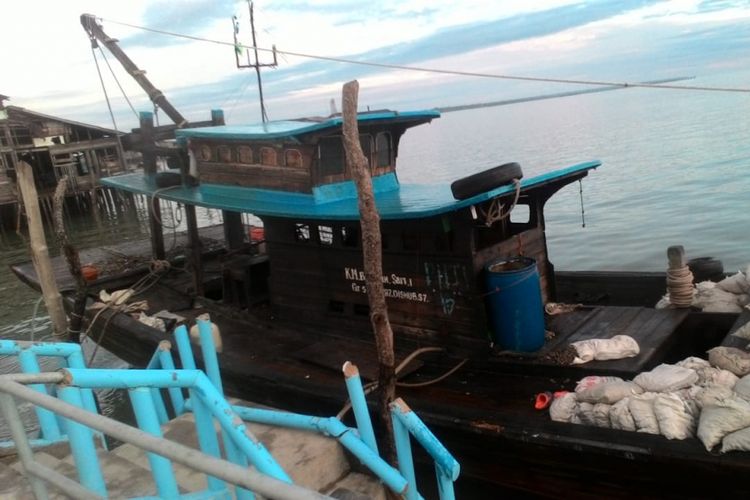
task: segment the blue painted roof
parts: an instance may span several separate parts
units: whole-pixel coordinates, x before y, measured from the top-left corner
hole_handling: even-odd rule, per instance
[[[358,203],[356,197],[318,203],[312,194],[296,193],[254,188],[206,184],[202,186],[189,188],[180,186],[159,191],[158,197],[186,204],[251,213],[261,216],[334,220],[352,220],[359,219]],[[408,219],[429,217],[451,212],[514,192],[513,185],[502,186],[464,200],[454,200],[449,185],[426,185],[406,184],[397,189],[381,192],[376,195],[376,203],[381,219]],[[100,179],[106,186],[151,196],[157,189],[153,181],[140,174],[131,174]],[[532,188],[597,168],[601,163],[597,161],[590,161],[522,180],[522,189]]]
[[[250,140],[287,138],[327,129],[340,128],[343,122],[341,115],[317,120],[288,120],[240,126],[227,126],[207,127],[177,130],[175,134],[178,139],[201,138]],[[400,112],[388,110],[384,111],[358,113],[358,122],[363,124],[376,121],[399,122],[412,122],[416,125],[439,117],[440,113],[436,110],[429,110]]]

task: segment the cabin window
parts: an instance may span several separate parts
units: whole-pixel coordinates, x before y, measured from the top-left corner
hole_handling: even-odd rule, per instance
[[[229,146],[224,145],[217,147],[217,154],[219,161],[224,163],[228,163],[232,162],[232,151]]]
[[[373,140],[371,135],[367,134],[360,134],[360,145],[362,149],[364,155],[367,160],[368,166],[371,166],[372,162],[371,160],[372,152],[372,142]]]
[[[342,246],[347,247],[356,248],[359,244],[359,232],[356,228],[352,227],[343,226],[341,229],[341,234]]]
[[[310,242],[310,228],[308,224],[296,223],[295,226],[295,240],[298,242]]]
[[[329,246],[333,244],[333,229],[331,226],[327,226],[319,225],[318,228],[319,240],[321,244]]]
[[[386,167],[391,165],[391,138],[390,133],[385,132],[377,133],[376,140],[376,152],[377,158],[376,163],[376,167]]]
[[[278,164],[277,158],[277,154],[275,149],[270,147],[262,147],[260,150],[260,164],[268,166],[277,166]]]
[[[344,313],[345,309],[345,305],[343,301],[331,300],[330,299],[328,309],[330,312],[339,313]]]
[[[341,137],[336,137],[322,138],[319,143],[318,150],[318,155],[320,167],[320,176],[342,175],[345,171],[345,163],[343,143]]]
[[[238,158],[240,163],[247,164],[253,164],[253,158],[252,149],[247,146],[240,146],[238,149]]]
[[[288,167],[293,167],[298,168],[303,167],[302,155],[300,151],[296,149],[288,149],[284,151],[285,157],[285,165]]]
[[[523,224],[527,225],[530,221],[530,209],[529,205],[521,204],[516,204],[510,214],[510,222],[514,224]]]
[[[210,146],[206,145],[202,145],[199,149],[199,152],[198,156],[201,160],[206,161],[211,161],[212,159],[212,150]]]

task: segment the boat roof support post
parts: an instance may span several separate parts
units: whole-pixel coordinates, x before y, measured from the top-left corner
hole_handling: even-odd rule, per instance
[[[156,173],[156,159],[154,135],[153,112],[140,112],[139,117],[140,120],[142,156],[144,175],[152,181]],[[152,196],[148,213],[151,238],[152,254],[153,258],[161,260],[165,259],[165,255],[163,232],[161,223],[156,214],[161,214],[160,201],[156,196]]]

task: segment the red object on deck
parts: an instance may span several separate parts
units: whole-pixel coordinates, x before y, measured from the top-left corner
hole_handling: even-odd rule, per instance
[[[535,409],[540,410],[547,408],[550,404],[553,398],[552,393],[548,392],[544,392],[536,395],[535,403],[534,405]]]
[[[81,273],[85,281],[89,282],[94,281],[98,278],[99,273],[98,268],[92,265],[85,265],[81,267]]]
[[[252,242],[265,241],[264,228],[262,227],[251,227],[248,233],[249,237]]]

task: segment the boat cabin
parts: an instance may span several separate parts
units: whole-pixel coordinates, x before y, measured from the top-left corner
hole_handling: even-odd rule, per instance
[[[252,213],[263,221],[266,254],[240,258],[239,268],[224,274],[225,301],[230,301],[227,280],[240,280],[240,288],[246,290],[240,306],[248,306],[266,295],[274,315],[305,323],[346,328],[369,320],[356,189],[343,151],[341,115],[324,118],[274,122],[250,126],[224,126],[179,130],[176,134],[190,152],[189,174],[198,180],[158,192],[159,197],[188,204],[219,208],[231,212]],[[399,141],[407,128],[427,123],[440,115],[436,110],[408,112],[380,111],[358,114],[360,142],[370,165],[383,239],[383,277],[393,331],[416,339],[437,336],[444,342],[459,344],[474,340],[486,345],[488,330],[483,272],[490,261],[522,255],[536,259],[544,301],[554,297],[554,271],[548,257],[544,226],[544,204],[558,189],[587,175],[597,162],[584,163],[512,184],[494,185],[456,200],[447,185],[400,185],[396,171]],[[153,180],[143,176],[124,176],[106,181],[111,186],[153,196],[156,188]],[[513,217],[497,217],[513,207]]]

